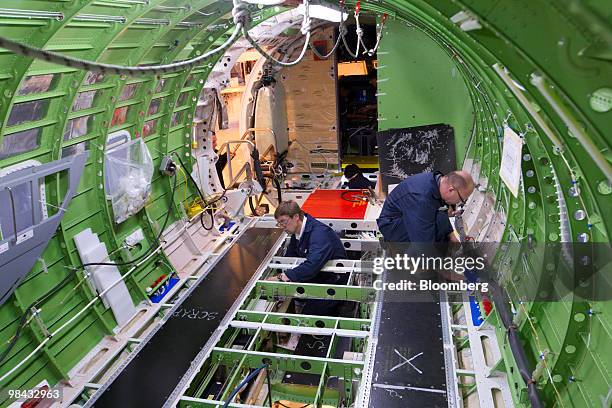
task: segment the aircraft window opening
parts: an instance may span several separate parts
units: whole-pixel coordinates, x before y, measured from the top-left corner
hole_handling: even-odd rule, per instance
[[[80,111],[81,110],[88,109],[92,108],[94,104],[94,100],[97,93],[95,89],[94,91],[81,92],[77,94],[77,97],[76,97],[72,107],[72,112]]]
[[[189,94],[189,92],[183,92],[179,97],[176,106],[179,107],[183,106],[187,101],[188,96]]]
[[[162,104],[164,100],[164,98],[156,98],[158,99],[153,99],[150,104],[148,110],[147,115],[150,116],[157,114],[159,111],[159,109]]]
[[[126,121],[128,116],[129,106],[123,106],[125,107],[120,107],[116,109],[115,109],[111,123],[111,127],[123,125]]]
[[[46,74],[44,75],[28,76],[23,82],[17,92],[17,96],[25,96],[38,93],[43,93],[52,90],[53,84],[54,74]]]
[[[88,140],[81,142],[62,148],[61,157],[62,158],[75,155],[86,151],[89,150],[89,140]]]
[[[152,135],[156,133],[157,129],[157,122],[154,118],[154,120],[145,121],[142,132],[142,136],[146,138],[147,137]]]
[[[132,99],[135,95],[139,87],[140,83],[133,83],[125,86],[122,90],[121,97],[120,95],[119,101],[124,101],[130,99]]]
[[[88,72],[83,82],[83,85],[91,85],[99,83],[103,81],[104,79],[104,74],[95,72]]]
[[[161,93],[164,89],[167,82],[167,79],[163,78],[158,81],[156,88],[155,93]]]
[[[183,122],[183,112],[181,111],[179,112],[175,112],[172,117],[171,123],[171,127],[175,127],[182,124]]]
[[[35,128],[15,133],[4,136],[0,150],[0,160],[3,160],[12,157],[35,150],[40,147],[40,138],[41,128]]]
[[[92,130],[92,126],[95,119],[93,115],[87,115],[89,116],[84,116],[70,120],[64,132],[64,141],[66,141],[89,134]]]
[[[19,125],[19,124],[41,120],[45,115],[48,104],[48,100],[36,100],[34,101],[14,104],[11,109],[7,123],[7,127]]]

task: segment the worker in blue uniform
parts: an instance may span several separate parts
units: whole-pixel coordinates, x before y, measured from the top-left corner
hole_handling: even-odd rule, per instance
[[[348,276],[344,274],[338,274],[330,272],[320,272],[327,262],[333,259],[346,259],[347,255],[339,237],[330,227],[320,222],[310,215],[303,212],[297,203],[293,201],[286,201],[279,204],[275,212],[275,217],[278,226],[291,235],[290,241],[285,256],[307,258],[300,265],[279,275],[277,279],[287,282],[297,282],[339,285],[346,284]],[[329,315],[337,308],[338,302],[333,301],[312,299],[307,301],[302,313],[307,314]]]
[[[375,183],[372,182],[365,177],[360,167],[355,164],[348,164],[344,170],[344,175],[347,180],[346,186],[350,189],[366,189],[375,187]]]
[[[470,174],[464,171],[455,171],[445,175],[439,172],[427,172],[411,176],[399,183],[388,196],[377,222],[380,231],[387,242],[416,242],[429,243],[451,241],[457,241],[449,217],[455,211],[457,205],[463,206],[474,189],[474,183]]]

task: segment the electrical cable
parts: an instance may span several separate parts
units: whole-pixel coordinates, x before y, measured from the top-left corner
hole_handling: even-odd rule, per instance
[[[296,60],[289,62],[284,62],[276,59],[270,55],[250,36],[247,26],[250,17],[247,5],[240,0],[233,0],[233,6],[232,13],[235,25],[234,30],[228,39],[218,47],[194,58],[169,64],[150,66],[122,66],[85,60],[31,46],[0,36],[0,47],[10,50],[18,55],[46,61],[67,67],[106,74],[137,76],[172,73],[192,68],[204,60],[229,48],[235,41],[241,33],[262,56],[276,64],[287,67],[294,66],[301,62],[310,44],[311,34],[311,25],[312,21],[309,14],[309,0],[303,0],[305,8],[304,17],[301,30],[305,37],[304,45],[300,54]],[[379,40],[373,50],[368,51],[362,39],[363,33],[358,19],[360,3],[358,0],[355,12],[357,27],[357,49],[354,54],[348,46],[344,33],[341,28],[339,38],[341,37],[346,49],[353,58],[358,58],[360,45],[363,44],[366,52],[371,53],[376,50]],[[311,46],[315,54],[324,59],[328,58],[331,54],[323,57]],[[197,14],[208,16],[210,15],[196,10]],[[334,51],[339,43],[339,39],[334,47]]]
[[[359,44],[358,42],[357,52],[355,53],[353,53],[348,44],[345,36],[342,36],[342,39],[345,49],[349,55],[353,58],[357,58],[359,54],[358,55],[359,49]]]
[[[279,180],[274,177],[266,176],[264,178],[270,179],[272,182],[277,191],[277,198],[279,203],[282,202],[282,195],[281,186]]]
[[[227,189],[223,189],[223,193],[218,198],[211,200],[213,201],[208,202],[205,197],[196,181],[192,177],[190,172],[185,171],[189,179],[195,187],[204,203],[204,206],[207,207],[223,199],[227,193]],[[182,168],[186,170],[186,167],[179,155],[175,152],[171,152],[178,160]]]
[[[304,10],[304,15],[301,30],[302,34],[306,36],[302,50],[298,57],[294,61],[288,62],[284,62],[276,59],[265,51],[250,35],[245,23],[242,26],[242,34],[255,49],[266,59],[272,62],[272,63],[286,67],[294,66],[300,63],[304,57],[310,43],[311,33],[311,25],[312,23],[309,12],[309,0],[303,0]],[[234,0],[235,4],[240,0]]]
[[[217,202],[225,197],[227,190],[225,189],[220,197],[210,202],[207,201],[204,195],[199,186],[193,178],[190,172],[185,169],[187,169],[184,163],[180,157],[175,151],[171,153],[177,158],[179,162],[181,167],[187,175],[189,180],[190,180],[196,189],[203,202],[204,206],[204,210],[200,214],[200,223],[204,230],[211,231],[214,227],[214,216],[212,210],[206,210],[206,208]],[[205,212],[209,213],[211,218],[211,224],[208,228],[204,223],[203,217]]]
[[[341,39],[342,36],[346,34],[346,27],[341,23],[339,27],[339,33],[336,41],[335,44],[332,49],[328,54],[324,55],[320,53],[312,43],[312,37],[310,40],[310,47],[312,51],[318,58],[323,59],[327,59],[334,54],[338,47],[340,43]]]
[[[249,206],[252,213],[252,216],[257,216],[256,210],[253,204],[252,196],[249,196],[248,199]]]
[[[162,65],[154,66],[132,67],[101,63],[85,60],[23,44],[0,36],[0,47],[5,48],[19,55],[37,59],[73,68],[106,74],[111,74],[137,76],[141,76],[153,74],[163,74],[176,72],[192,68],[202,61],[229,48],[234,42],[243,28],[243,24],[244,18],[240,21],[236,21],[236,16],[242,17],[244,15],[249,13],[246,5],[239,0],[234,0],[234,9],[231,11],[234,16],[236,24],[235,28],[232,34],[222,45],[199,56],[188,60]]]
[[[265,58],[275,64],[286,67],[291,67],[296,65],[300,63],[303,59],[308,48],[310,41],[311,34],[308,32],[301,52],[297,58],[293,61],[289,62],[284,62],[276,59],[265,51],[250,35],[247,29],[243,27],[243,35],[256,50]]]
[[[277,404],[283,407],[288,408],[293,408],[284,404],[278,400],[274,403]],[[306,408],[313,404],[306,403],[308,404],[306,404],[296,408]]]
[[[272,397],[272,392],[270,374],[269,368],[270,367],[266,366],[266,374],[268,389],[268,398],[270,406],[270,408],[273,408]]]
[[[7,356],[12,350],[21,336],[21,332],[27,323],[27,310],[21,315],[21,320],[18,327],[7,348],[0,357],[0,364],[2,364]]]
[[[177,180],[178,178],[175,173],[174,180],[170,201],[164,222],[159,232],[154,241],[158,245],[151,246],[148,251],[136,258],[132,260],[126,262],[118,263],[108,262],[90,263],[86,263],[79,266],[75,269],[80,269],[89,266],[124,266],[133,264],[147,257],[152,251],[152,249],[161,244],[159,240],[163,234],[168,222],[174,200],[174,196],[177,188]]]
[[[277,178],[273,178],[273,181],[277,190],[277,198],[279,203],[283,201],[282,198],[282,191],[280,182]]]
[[[183,189],[183,202],[186,202],[187,198],[187,179],[186,172],[180,167],[176,169],[178,170],[176,171],[180,172],[183,177],[184,182]]]
[[[363,194],[358,193],[348,190],[350,191],[345,191],[341,193],[341,199],[350,202],[359,203],[365,201],[364,199],[365,197],[367,201],[367,196]],[[346,198],[347,197],[345,196],[349,194],[353,194],[352,199]]]
[[[508,307],[506,299],[508,296],[504,289],[500,285],[492,284],[491,297],[499,315],[502,327],[506,329],[507,342],[510,346],[511,353],[514,357],[518,370],[520,376],[527,386],[527,392],[532,408],[539,408],[543,407],[537,386],[531,375],[533,371],[530,367],[530,362],[526,354],[525,348],[522,343],[519,333],[516,326],[512,320],[512,314]]]
[[[200,213],[200,222],[203,228],[208,231],[212,230],[214,226],[214,218],[213,211],[211,210],[205,210]],[[208,213],[210,215],[211,219],[211,226],[209,227],[205,226],[204,222],[203,221],[203,217],[204,213]]]
[[[245,378],[232,392],[226,401],[223,406],[223,408],[227,408],[238,392],[240,392],[244,386],[248,384],[260,371],[268,367],[268,364],[261,365],[263,366],[257,368],[246,377]]]
[[[356,23],[357,46],[354,54],[349,47],[345,38],[343,36],[343,42],[345,46],[346,51],[348,52],[351,57],[356,58],[359,56],[360,47],[363,42],[362,39],[363,34],[363,30],[360,25],[359,19],[360,9],[360,0],[357,1],[355,8],[354,16]]]
[[[383,36],[383,31],[386,20],[389,14],[385,13],[384,13],[381,19],[381,21],[379,25],[377,25],[377,31],[376,42],[374,48],[368,50],[362,40],[363,47],[367,50],[363,53],[367,53],[368,56],[373,56],[377,51],[379,47],[381,40]]]
[[[171,154],[175,156],[178,160],[180,164],[182,169],[184,169],[189,179],[192,183],[196,189],[200,197],[203,201],[206,207],[208,204],[203,193],[202,192],[199,186],[193,178],[191,174],[187,169],[187,168],[184,163],[180,157],[176,152],[172,152]]]

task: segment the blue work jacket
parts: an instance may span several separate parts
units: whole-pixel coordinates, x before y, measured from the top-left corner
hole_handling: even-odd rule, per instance
[[[332,259],[346,259],[346,253],[341,241],[337,234],[328,226],[322,223],[306,213],[304,221],[306,223],[303,233],[298,242],[294,233],[291,237],[290,242],[285,255],[292,257],[302,257],[307,259],[295,268],[288,270],[285,273],[290,280],[294,282],[329,283],[326,279],[322,279],[320,272],[326,262]]]
[[[387,242],[444,242],[453,229],[446,210],[442,209],[445,205],[440,195],[437,177],[440,173],[427,172],[408,177],[396,186],[386,199],[382,210],[377,222],[380,231]]]
[[[375,183],[374,183],[369,180],[364,176],[361,174],[354,178],[355,179],[349,180],[346,184],[349,190],[350,189],[364,189],[373,188],[375,187]]]

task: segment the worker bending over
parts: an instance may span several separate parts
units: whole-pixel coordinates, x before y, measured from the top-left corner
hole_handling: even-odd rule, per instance
[[[387,197],[377,222],[380,231],[387,242],[432,242],[457,241],[449,218],[455,211],[457,205],[463,206],[474,189],[474,183],[470,174],[465,171],[454,171],[446,175],[439,172],[428,172],[410,176],[397,185]]]
[[[295,201],[285,201],[280,203],[274,214],[278,226],[291,235],[290,241],[285,256],[307,258],[304,262],[294,268],[281,273],[277,279],[287,282],[297,282],[342,285],[347,283],[347,275],[328,272],[321,272],[321,270],[328,261],[334,259],[346,259],[346,252],[338,235],[328,226],[317,220],[309,214],[305,214]],[[307,301],[302,314],[325,314],[332,313],[338,302],[312,299]]]
[[[375,187],[375,183],[372,182],[365,177],[360,167],[354,164],[350,164],[346,166],[344,171],[344,175],[347,180],[346,186],[350,189],[366,189]]]

